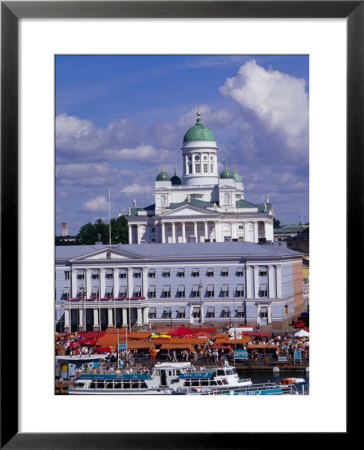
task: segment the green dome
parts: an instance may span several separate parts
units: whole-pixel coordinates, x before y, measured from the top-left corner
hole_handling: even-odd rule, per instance
[[[242,183],[243,182],[242,177],[238,174],[236,170],[235,169],[233,176],[235,180],[235,182],[240,183]]]
[[[164,170],[164,168],[162,168],[162,171],[157,175],[156,180],[157,181],[170,181],[170,177],[169,176]]]
[[[215,137],[212,131],[207,127],[202,124],[201,119],[197,119],[196,124],[196,125],[192,127],[185,133],[184,137],[183,142],[200,141],[216,141]]]
[[[220,178],[225,179],[233,179],[235,178],[233,173],[228,169],[227,165],[226,163],[225,168],[222,172],[221,171]]]

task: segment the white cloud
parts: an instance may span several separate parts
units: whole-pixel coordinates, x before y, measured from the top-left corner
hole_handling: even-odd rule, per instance
[[[129,185],[120,190],[121,193],[124,194],[132,194],[136,195],[141,194],[147,194],[153,191],[152,187],[149,185],[140,185],[135,183],[131,185]]]
[[[150,145],[141,145],[134,148],[128,148],[113,150],[105,150],[104,153],[105,158],[109,160],[127,160],[142,161],[146,161],[150,158],[159,158],[167,151],[163,150],[157,150]]]
[[[222,94],[235,100],[243,109],[252,111],[268,131],[278,133],[283,137],[283,141],[293,158],[299,154],[307,153],[308,145],[308,119],[309,115],[308,104],[308,96],[305,90],[305,79],[299,79],[279,71],[267,70],[256,64],[256,60],[251,60],[240,67],[237,77],[228,78],[220,90]]]
[[[214,127],[223,127],[230,123],[234,118],[234,114],[228,111],[223,109],[216,111],[212,111],[211,106],[204,104],[200,105],[201,119],[203,124],[206,124],[209,128]],[[197,108],[193,108],[188,112],[180,117],[177,123],[177,126],[180,127],[186,131],[192,126],[194,125],[196,120]]]
[[[103,196],[98,196],[97,198],[91,199],[87,201],[82,205],[82,209],[85,211],[92,212],[103,212],[108,210],[108,206],[109,206],[107,199]]]

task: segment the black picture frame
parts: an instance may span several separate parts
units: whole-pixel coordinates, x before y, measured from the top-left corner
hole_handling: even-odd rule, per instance
[[[361,264],[352,264],[357,252],[362,253],[363,205],[363,185],[362,181],[364,137],[364,1],[238,1],[198,1],[194,2],[178,1],[72,1],[68,2],[58,1],[51,2],[43,1],[1,1],[1,211],[1,368],[0,372],[1,394],[1,448],[12,449],[84,449],[122,448],[135,449],[144,448],[173,449],[190,448],[258,448],[269,443],[275,447],[293,443],[295,437],[290,434],[278,433],[274,435],[263,433],[259,436],[247,433],[113,433],[19,433],[18,428],[18,366],[16,350],[19,342],[13,342],[18,332],[18,324],[8,320],[9,317],[17,317],[18,266],[20,246],[18,240],[18,33],[18,23],[21,18],[270,18],[347,18],[347,24],[347,199],[347,303],[351,287],[360,277]],[[349,425],[346,433],[339,433],[335,438],[336,443],[349,436]],[[264,412],[260,419],[264,424],[264,417],[275,421],[273,412]],[[7,345],[7,337],[11,331],[12,345]],[[11,285],[11,303],[7,300]],[[314,433],[314,439],[317,444],[318,434]],[[300,447],[300,442],[295,441],[295,447]],[[11,362],[11,375],[8,367]]]

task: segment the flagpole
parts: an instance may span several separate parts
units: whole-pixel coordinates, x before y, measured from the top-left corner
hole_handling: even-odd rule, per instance
[[[117,366],[119,370],[119,328],[117,328]]]
[[[110,187],[109,189],[109,244],[111,247],[111,228],[110,213]]]

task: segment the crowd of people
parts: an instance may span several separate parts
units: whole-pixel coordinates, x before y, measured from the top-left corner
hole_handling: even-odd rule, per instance
[[[246,350],[248,355],[248,360],[265,362],[265,355],[272,359],[278,359],[278,356],[285,356],[289,360],[293,360],[295,351],[300,351],[302,355],[302,359],[308,361],[309,355],[309,338],[299,338],[289,333],[275,335],[273,332],[270,337],[252,337],[251,341],[243,344],[235,345],[215,345],[215,339],[209,339],[207,343],[192,346],[192,349],[173,349],[165,351],[152,347],[150,351],[126,350],[120,351],[118,356],[116,349],[111,348],[104,360],[107,367],[116,367],[118,362],[123,368],[135,366],[139,362],[147,363],[156,360],[160,361],[185,362],[197,362],[209,364],[216,364],[224,360],[232,361],[234,358],[234,350]],[[79,336],[71,335],[61,336],[56,343],[56,355],[68,355],[72,357],[74,355],[94,355],[97,351],[97,346],[83,345],[82,340]]]

